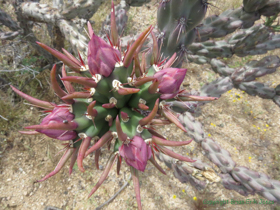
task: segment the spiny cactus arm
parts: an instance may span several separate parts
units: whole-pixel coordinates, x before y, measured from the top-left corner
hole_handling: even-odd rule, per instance
[[[267,56],[259,61],[253,60],[247,63],[244,67],[237,69],[230,68],[218,60],[214,59],[211,60],[211,65],[213,70],[221,75],[228,76],[230,79],[232,84],[236,88],[238,88],[246,92],[247,94],[255,96],[257,95],[262,98],[267,99],[272,99],[279,107],[280,103],[280,94],[279,87],[272,88],[265,84],[259,83],[261,82],[253,81],[258,77],[275,72],[280,65],[280,58],[277,56]],[[206,94],[209,96],[217,96],[210,92],[209,93],[209,88],[206,84],[201,90],[202,95]]]
[[[258,12],[252,13],[248,13],[244,11],[242,7],[241,7],[234,10],[228,10],[224,12],[218,16],[210,16],[204,19],[204,20],[201,25],[197,27],[198,32],[199,36],[196,39],[197,42],[205,41],[209,39],[210,38],[216,38],[223,37],[226,35],[231,33],[240,28],[248,28],[252,26],[255,22],[256,20],[260,19],[260,15]]]
[[[238,182],[243,184],[242,185],[252,194],[257,193],[262,196],[271,201],[280,203],[280,181],[271,179],[269,176],[261,172],[257,172],[249,169],[249,168],[242,166],[236,166],[230,173],[233,178]]]
[[[192,54],[200,56],[204,56],[209,58],[226,57],[230,57],[234,54],[240,57],[243,57],[249,55],[265,54],[269,50],[273,50],[280,47],[280,41],[279,43],[280,38],[279,34],[275,34],[270,32],[269,27],[262,25],[255,25],[250,28],[241,30],[233,35],[226,41],[222,40],[223,41],[216,41],[211,40],[200,43],[198,42],[193,43],[187,48]]]
[[[232,89],[233,87],[233,83],[231,78],[229,77],[221,77],[217,79],[210,83],[205,84],[200,90],[199,96],[219,97],[224,93]],[[199,102],[200,105],[207,103],[207,101],[203,102]]]
[[[42,22],[55,24],[55,23],[57,20],[62,18],[60,14],[58,9],[50,7],[46,4],[42,4],[34,2],[25,2],[27,3],[22,3],[20,6],[21,11],[22,9],[22,14],[24,18],[29,20],[33,20],[37,22]]]
[[[71,22],[64,19],[62,19],[58,21],[57,24],[61,31],[64,36],[65,36],[66,40],[70,42],[74,50],[78,49],[80,53],[81,52],[87,52],[88,46],[87,47],[88,38],[83,35],[84,34],[79,33],[78,29],[75,24]],[[86,61],[86,55],[82,54],[81,55],[84,61]]]
[[[241,57],[249,55],[265,54],[269,50],[273,50],[280,47],[279,41],[280,37],[278,34],[273,34],[275,33],[270,32],[269,27],[267,27],[263,25],[256,25],[246,30],[242,30],[239,32],[233,35],[228,41],[229,44],[233,44],[233,51],[236,55]]]
[[[228,10],[224,12],[218,16],[210,16],[205,19],[202,23],[202,25],[198,26],[198,32],[201,36],[196,39],[197,42],[209,40],[207,39],[211,38],[215,38],[222,37],[228,34],[233,32],[237,29],[242,28],[248,28],[252,26],[256,20],[260,19],[261,15],[267,16],[267,17],[275,15],[280,12],[280,1],[266,1],[268,0],[253,1],[247,0],[249,1],[244,1],[244,6],[234,10]],[[251,10],[253,12],[247,12]]]
[[[274,73],[280,65],[280,58],[277,56],[271,55],[273,56],[267,56],[259,61],[253,60],[245,64],[244,67],[235,69],[229,67],[219,60],[213,58],[210,62],[212,68],[216,73],[220,74],[223,78],[219,78],[209,84],[204,85],[198,93],[194,93],[194,95],[207,96],[216,97],[220,97],[221,95],[234,87],[240,89],[244,91],[248,94],[254,96],[258,95],[260,97],[266,99],[272,99],[279,107],[280,92],[278,87],[272,88],[265,84],[253,80],[259,77],[269,74]],[[192,106],[204,105],[207,101],[205,102],[198,102],[192,103]],[[175,109],[180,109],[179,105],[175,104]]]
[[[189,53],[189,54],[186,55],[187,60],[190,62],[196,63],[197,64],[201,64],[199,65],[203,64],[210,63],[211,59],[204,56],[194,55]]]
[[[53,0],[52,2],[54,3],[52,4],[54,8],[63,8],[64,3],[63,0]]]
[[[78,49],[81,52],[87,52],[87,38],[83,35],[79,33],[78,29],[75,25],[75,24],[71,22],[64,19],[63,18],[59,13],[58,9],[52,8],[45,4],[42,4],[29,2],[27,3],[22,3],[20,6],[21,12],[22,10],[22,15],[25,20],[33,20],[39,22],[51,23],[55,26],[58,26],[64,36],[65,36],[66,40],[70,42],[74,50]],[[33,40],[33,44],[34,43],[39,40]],[[81,55],[84,57],[85,59],[85,55]],[[34,48],[36,45],[35,43]]]
[[[276,92],[274,88],[270,88],[270,87],[262,83],[254,81],[250,81],[252,82],[243,82],[238,85],[238,88],[244,91],[250,95],[255,96],[257,95],[262,98],[267,99],[272,99],[276,96]]]
[[[241,7],[234,10],[228,10],[224,12],[218,16],[210,16],[206,18],[198,28],[198,32],[200,36],[196,38],[196,41],[199,42],[208,40],[210,38],[217,38],[222,37],[230,33],[231,33],[240,28],[248,28],[252,26],[256,20],[260,19],[261,15],[268,16],[272,16],[278,14],[280,11],[280,1],[266,1],[268,0],[252,1],[250,0],[246,1],[244,0],[244,7]]]
[[[218,41],[208,40],[210,41],[202,42],[203,43],[196,42],[192,43],[187,49],[191,52],[191,54],[200,56],[204,56],[208,58],[227,57],[232,57],[233,53],[233,45],[228,43],[227,41]]]
[[[213,140],[209,138],[205,138],[205,134],[202,129],[202,125],[197,121],[194,118],[190,113],[186,112],[186,113],[180,115],[179,119],[187,131],[188,135],[193,138],[196,142],[200,144],[205,151],[206,157],[219,167],[223,173],[222,177],[224,186],[228,189],[234,190],[238,192],[243,195],[257,193],[262,196],[272,201],[276,202],[280,202],[280,196],[279,198],[280,188],[280,182],[276,180],[270,179],[267,175],[253,171],[245,167],[236,166],[236,163],[232,159],[228,151],[222,148],[218,143]]]
[[[207,164],[197,159],[193,159],[197,161],[193,163],[188,163],[179,161],[162,153],[156,153],[157,158],[161,161],[164,162],[167,167],[173,170],[174,174],[174,175],[180,182],[185,183],[189,182],[192,186],[199,190],[205,189],[210,180],[208,179],[206,171],[212,171],[213,169]],[[219,181],[220,180],[218,176],[216,174],[215,178],[216,177],[215,181]]]
[[[227,189],[229,190],[233,190],[244,196],[249,196],[247,195],[253,194],[253,193],[246,189],[247,188],[240,183],[235,180],[234,179],[229,173],[225,173],[227,174],[219,174],[220,178],[221,176],[223,186]]]
[[[74,3],[71,2],[64,4],[63,8],[61,13],[63,17],[69,20],[74,18],[77,16],[84,19],[89,20],[98,9],[102,2],[104,2],[104,0],[77,0],[79,1],[74,1]]]
[[[263,75],[274,73],[276,70],[280,65],[280,58],[277,56],[273,55],[271,56],[267,56],[263,58],[259,61],[255,60],[252,60],[245,64],[242,68],[234,70],[235,71],[231,74],[231,78],[234,84],[237,84],[243,82],[249,82],[253,81],[258,77],[265,76]]]
[[[20,27],[23,31],[22,35],[24,36],[23,39],[29,42],[34,49],[47,60],[50,62],[53,62],[53,57],[39,46],[35,43],[38,41],[39,41],[34,34],[32,30],[32,26],[33,26],[23,13],[24,13],[22,9],[23,4],[21,4],[15,6],[15,10],[17,17],[18,22],[19,20],[19,25]],[[32,2],[31,4],[33,4]]]
[[[195,40],[197,33],[196,27],[204,17],[206,13],[207,9],[207,3],[203,1],[195,1],[187,0],[183,1],[177,0],[173,0],[169,1],[161,1],[159,4],[157,15],[159,34],[158,41],[159,39],[159,46],[161,46],[161,53],[163,53],[163,57],[171,57],[176,51],[178,58],[176,62],[175,62],[174,66],[180,65],[183,59],[186,52],[186,48]]]
[[[0,22],[7,27],[13,31],[18,31],[20,28],[17,23],[17,22],[12,19],[9,14],[8,14],[2,10],[0,8]]]
[[[235,70],[236,69],[232,68],[229,67],[225,64],[219,60],[217,59],[211,59],[211,61],[209,62],[211,66],[213,71],[221,75],[226,76],[231,76]]]

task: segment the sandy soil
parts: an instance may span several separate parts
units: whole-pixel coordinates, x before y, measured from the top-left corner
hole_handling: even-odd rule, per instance
[[[88,200],[87,196],[101,175],[102,171],[95,168],[93,158],[87,158],[84,163],[87,172],[81,173],[75,165],[73,175],[68,175],[68,166],[55,176],[42,183],[33,183],[37,180],[53,170],[61,155],[59,151],[63,148],[59,141],[41,136],[25,136],[13,130],[13,132],[1,132],[0,137],[1,144],[0,165],[0,209],[41,210],[51,210],[62,209],[66,210],[95,209],[115,194],[128,179],[130,172],[124,163],[121,172],[117,177],[115,166],[106,180],[96,193]],[[279,133],[280,125],[280,109],[272,101],[250,96],[235,88],[226,93],[218,100],[205,105],[194,115],[203,125],[205,131],[209,137],[217,141],[221,146],[229,151],[237,165],[246,167],[269,174],[272,178],[280,180],[280,137]],[[233,191],[226,190],[220,183],[210,184],[204,191],[199,192],[189,184],[182,184],[173,176],[173,172],[167,168],[164,164],[160,163],[168,175],[161,174],[149,163],[144,174],[140,173],[141,196],[143,209],[181,210],[196,209],[275,209],[276,205],[263,205],[259,204],[237,205],[228,204],[214,207],[203,205],[203,200],[229,200],[264,199],[258,195],[243,197]],[[209,69],[208,65],[199,66],[192,64],[184,64],[188,71],[184,84],[187,89],[199,89],[201,85],[210,82],[219,77]],[[156,4],[153,2],[142,8],[132,8],[129,12],[129,25],[133,31],[155,22]],[[133,184],[129,180],[129,185],[110,203],[102,209],[108,210],[131,209],[137,209],[137,204],[135,198]],[[17,124],[22,127],[32,124],[38,124],[41,111],[23,104],[26,108],[23,114],[24,118],[18,120]],[[175,149],[181,154],[189,154],[191,158],[197,157],[210,164],[217,170],[215,166],[201,154],[202,149],[193,142],[189,145]],[[174,126],[169,126],[160,129],[161,133],[170,139],[179,140],[187,139],[184,134]],[[279,70],[274,74],[259,78],[259,82],[265,82],[274,87],[280,82]],[[103,148],[100,160],[101,168],[104,168],[110,152]],[[241,59],[235,57],[226,62],[233,64]],[[139,15],[139,19],[135,21],[135,14]],[[39,88],[38,91],[51,92]],[[277,51],[270,53],[277,55]],[[260,57],[253,57],[253,59],[260,59]],[[15,109],[16,105],[11,110]]]

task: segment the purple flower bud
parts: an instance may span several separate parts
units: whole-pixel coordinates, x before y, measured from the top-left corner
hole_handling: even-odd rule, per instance
[[[61,123],[67,123],[73,120],[74,118],[74,114],[70,113],[68,107],[61,105],[56,107],[55,107],[51,113],[43,119],[42,123],[39,125],[47,125]],[[71,140],[77,137],[77,133],[75,131],[71,130],[67,130],[49,129],[36,129],[36,131],[44,134],[48,136],[49,137],[60,140]]]
[[[129,144],[124,144],[120,147],[119,148],[119,153],[125,160],[128,165],[134,167],[134,168],[143,172],[144,171],[147,164],[147,161],[151,158],[152,154],[151,148],[145,142],[142,138],[138,136],[134,136],[132,140]]]
[[[188,69],[171,68],[168,68],[161,70],[154,75],[154,78],[156,78],[159,80],[159,84],[158,89],[159,87],[159,92],[163,94],[161,98],[164,99],[169,99],[175,97],[179,91],[181,83],[182,83],[185,77],[187,70]]]
[[[114,69],[116,62],[120,60],[121,56],[120,52],[112,47],[108,44],[102,39],[94,34],[93,34],[90,41],[88,45],[88,62],[89,70],[93,76],[95,74],[100,74],[106,77],[107,77],[111,74]]]

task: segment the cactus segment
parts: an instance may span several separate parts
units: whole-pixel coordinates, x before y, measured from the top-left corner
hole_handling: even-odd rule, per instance
[[[70,162],[69,173],[71,174],[76,161],[80,171],[84,172],[83,160],[95,151],[95,166],[99,168],[98,162],[102,147],[107,145],[109,151],[111,142],[114,146],[110,158],[101,177],[92,190],[89,197],[97,190],[107,177],[115,161],[117,160],[117,173],[120,172],[122,158],[131,169],[138,206],[141,210],[140,188],[139,184],[138,171],[144,171],[149,160],[161,173],[166,174],[154,158],[154,154],[159,155],[164,154],[179,160],[195,164],[195,160],[177,154],[164,146],[180,146],[189,144],[192,140],[179,142],[167,140],[156,130],[157,126],[166,125],[173,123],[183,131],[191,134],[196,142],[203,142],[203,147],[210,151],[209,158],[228,172],[236,164],[229,158],[229,154],[222,149],[216,143],[206,139],[200,124],[190,116],[182,116],[170,109],[176,107],[180,110],[190,110],[189,105],[193,106],[197,105],[186,101],[195,101],[216,100],[216,95],[233,86],[230,75],[226,78],[205,86],[200,95],[190,93],[180,88],[188,69],[171,68],[172,65],[179,65],[188,51],[187,49],[197,36],[196,26],[206,14],[207,4],[203,1],[183,0],[174,0],[160,2],[158,15],[161,16],[166,12],[170,13],[160,20],[166,20],[167,27],[163,26],[163,22],[159,23],[163,28],[159,27],[162,33],[158,41],[152,32],[153,26],[148,27],[123,53],[116,26],[118,17],[114,14],[116,10],[113,3],[111,13],[111,31],[108,43],[93,33],[92,27],[88,24],[90,39],[88,46],[87,64],[81,58],[80,52],[77,59],[63,48],[64,54],[52,49],[44,44],[37,43],[42,47],[64,62],[62,73],[62,81],[66,90],[62,89],[58,84],[55,75],[56,65],[51,72],[51,78],[52,86],[59,97],[68,104],[57,105],[33,98],[12,87],[14,91],[27,100],[40,108],[48,109],[49,114],[42,121],[41,125],[28,126],[27,129],[35,129],[35,132],[23,131],[27,134],[36,134],[41,133],[53,138],[63,141],[69,141],[65,146],[66,151],[55,170],[39,181],[43,181],[59,172],[69,158]],[[185,165],[183,169],[170,165],[174,168],[176,176],[184,180],[191,180],[201,188],[205,187],[205,182],[191,176],[193,175],[181,176],[182,170],[196,172]],[[149,51],[152,55],[147,52],[140,53],[150,33],[152,33],[153,45]],[[210,42],[206,42],[201,49],[201,45],[193,46],[192,50],[200,50],[204,47],[218,53],[219,49]],[[80,76],[66,76],[65,65],[80,74]],[[81,84],[86,91],[82,92],[75,91],[71,83]],[[271,58],[270,64],[278,65],[278,58]],[[201,168],[206,166],[199,162],[194,167]],[[254,182],[247,185],[261,188]],[[267,63],[266,73],[272,71]],[[255,67],[260,64],[252,63],[250,67]],[[179,11],[174,8],[181,4]],[[218,62],[218,69],[222,68]],[[89,144],[92,139],[93,145]],[[228,48],[224,47],[226,53]],[[180,117],[184,120],[182,124]]]

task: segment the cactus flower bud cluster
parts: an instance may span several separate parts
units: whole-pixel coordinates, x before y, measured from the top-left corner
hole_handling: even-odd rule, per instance
[[[185,90],[179,89],[188,69],[171,68],[176,58],[176,53],[168,60],[161,61],[156,40],[154,40],[151,63],[147,64],[144,56],[140,55],[140,50],[147,37],[152,31],[152,26],[148,27],[133,44],[129,45],[125,53],[120,50],[120,40],[116,29],[114,7],[112,2],[111,19],[111,31],[108,37],[108,43],[95,35],[89,23],[88,26],[90,38],[88,45],[87,66],[79,54],[79,60],[65,50],[61,53],[41,43],[39,45],[63,62],[62,73],[62,81],[65,88],[61,88],[56,78],[56,66],[54,65],[51,71],[51,85],[58,96],[64,101],[59,105],[37,99],[25,94],[14,87],[11,87],[15,92],[35,106],[46,110],[49,114],[42,120],[41,124],[25,127],[29,131],[20,131],[25,134],[44,134],[49,137],[63,141],[65,151],[56,168],[38,182],[44,181],[59,172],[66,162],[70,160],[69,172],[71,175],[73,167],[76,161],[80,171],[84,173],[83,159],[95,151],[95,162],[97,169],[101,146],[113,144],[113,150],[101,177],[92,190],[90,196],[97,190],[107,177],[113,165],[117,161],[117,173],[119,173],[123,158],[131,170],[139,210],[141,208],[140,189],[138,175],[138,170],[144,172],[148,161],[163,173],[165,172],[156,161],[154,154],[159,152],[182,161],[195,162],[189,158],[182,156],[164,146],[182,146],[188,144],[192,141],[168,141],[156,130],[157,126],[173,123],[186,133],[185,128],[180,122],[176,113],[170,109],[170,101],[216,100],[218,98],[192,96]],[[84,86],[85,92],[76,92],[71,83],[77,83]],[[82,76],[67,76],[65,66],[81,75]]]

